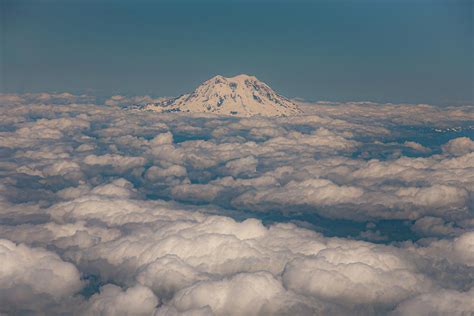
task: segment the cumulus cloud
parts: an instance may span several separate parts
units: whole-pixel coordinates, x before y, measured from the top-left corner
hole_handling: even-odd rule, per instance
[[[474,231],[470,231],[464,233],[457,237],[453,239],[445,239],[435,240],[431,242],[426,246],[415,250],[425,255],[438,257],[443,256],[447,258],[451,261],[467,266],[474,267]]]
[[[474,157],[471,134],[474,109],[468,106],[439,108],[427,105],[356,103],[326,103],[304,104],[305,114],[280,118],[234,118],[206,115],[142,112],[119,107],[155,101],[152,97],[112,96],[104,106],[93,104],[94,98],[64,94],[0,95],[0,239],[0,306],[0,313],[21,314],[32,313],[102,315],[239,315],[270,314],[291,315],[470,314],[474,309],[470,301],[474,284],[473,232]]]
[[[148,96],[133,96],[129,97],[121,95],[114,95],[109,98],[105,101],[105,105],[112,106],[117,106],[124,107],[142,104],[155,103],[157,103],[166,100],[166,98],[155,98]]]
[[[119,230],[115,229],[108,229],[93,225],[89,225],[83,221],[66,224],[59,224],[54,222],[50,222],[43,224],[31,225],[33,224],[25,224],[13,226],[4,225],[0,226],[0,236],[4,238],[8,238],[13,241],[17,242],[34,244],[35,245],[45,247],[53,245],[58,248],[62,249],[66,249],[71,247],[86,248],[90,247],[101,242],[112,240],[121,235]]]
[[[356,247],[349,247],[333,248],[322,250],[314,257],[295,259],[286,266],[283,276],[284,284],[289,288],[306,295],[311,295],[328,299],[351,306],[358,304],[388,305],[393,306],[397,303],[415,294],[428,291],[431,286],[430,280],[413,269],[413,264],[395,255],[396,251],[366,247],[360,245]]]
[[[155,296],[151,290],[146,287],[138,285],[124,290],[117,286],[109,284],[102,287],[99,293],[93,295],[82,308],[83,309],[79,312],[84,315],[98,315],[102,316],[123,315],[151,315],[156,307],[159,303],[159,299]]]
[[[217,314],[235,314],[237,310],[243,314],[263,314],[263,309],[270,309],[270,305],[277,303],[272,301],[285,292],[283,286],[271,274],[263,272],[257,272],[253,274],[238,274],[230,279],[222,280],[218,281],[202,282],[196,285],[185,289],[175,295],[171,304],[176,307],[178,311],[184,311],[192,309],[197,309],[208,306]]]
[[[418,315],[422,316],[433,315],[468,315],[473,313],[474,309],[474,303],[472,298],[474,297],[474,288],[466,292],[461,292],[453,290],[444,290],[444,289],[432,293],[420,295],[405,301],[398,306],[392,315]]]
[[[235,203],[239,203],[244,202],[245,204],[249,203],[248,198],[251,204],[252,198],[260,202],[267,203],[275,202],[275,203],[284,205],[291,204],[295,205],[302,204],[333,205],[331,204],[345,203],[349,202],[363,195],[363,190],[357,187],[343,186],[338,186],[329,180],[323,179],[309,179],[299,182],[291,181],[284,186],[275,190],[261,191],[254,192],[254,196],[244,195],[235,200]]]
[[[251,156],[248,156],[248,157],[232,160],[226,163],[225,167],[230,174],[234,176],[238,176],[240,174],[244,173],[247,175],[251,175],[256,172],[256,168],[258,163],[258,160]]]
[[[0,257],[2,263],[0,269],[0,311],[10,313],[14,313],[22,311],[38,311],[50,304],[57,303],[62,299],[67,298],[80,290],[83,285],[80,279],[80,274],[76,267],[70,263],[64,262],[58,255],[40,248],[31,248],[23,244],[17,244],[5,239],[0,239]]]
[[[460,138],[453,139],[448,142],[444,145],[442,147],[443,151],[449,154],[457,155],[461,155],[469,153],[474,151],[474,141],[467,137],[458,137]]]
[[[456,225],[452,222],[445,222],[442,218],[430,216],[426,216],[419,219],[415,222],[411,228],[415,231],[422,235],[427,236],[436,236],[440,237],[445,236],[459,235],[466,230]]]
[[[333,308],[332,304],[346,304],[349,308],[355,305],[376,306],[381,310],[387,310],[411,296],[428,292],[434,288],[432,279],[420,269],[418,260],[408,251],[386,246],[376,246],[372,244],[341,239],[327,239],[315,233],[286,224],[266,228],[258,220],[249,220],[239,223],[228,218],[204,215],[199,216],[162,209],[153,213],[148,212],[147,225],[117,239],[95,245],[87,249],[69,252],[68,257],[83,267],[97,271],[106,278],[133,284],[137,281],[151,288],[161,297],[173,299],[165,306],[182,312],[209,306],[216,314],[227,314],[239,304],[243,310],[257,307],[255,300],[259,300],[257,311],[277,308],[278,304],[264,305],[270,298],[252,294],[248,298],[236,296],[233,292],[246,291],[250,288],[267,288],[267,295],[276,295],[275,302],[283,300],[312,311]],[[139,219],[121,205],[120,215],[112,223],[120,223],[128,217],[130,222]],[[101,206],[91,217],[109,215],[110,211]],[[289,288],[299,295],[286,292],[285,288]],[[238,275],[218,282],[224,276],[229,276]],[[262,275],[257,271],[268,271]],[[220,293],[211,295],[205,293]]]
[[[108,154],[98,156],[96,155],[89,155],[84,158],[84,164],[92,166],[102,166],[109,167],[118,172],[122,172],[138,167],[142,167],[146,162],[145,158],[141,157],[130,157],[126,156],[109,154]]]
[[[429,148],[422,145],[416,142],[410,141],[406,141],[402,144],[404,145],[407,147],[408,147],[420,152],[424,152],[427,153],[431,151]]]
[[[186,168],[180,165],[172,165],[165,168],[161,168],[157,166],[153,166],[149,168],[146,172],[145,177],[148,180],[152,183],[161,182],[166,182],[172,180],[176,178],[184,178],[187,176],[187,172]]]
[[[329,313],[339,311],[338,309],[330,304],[325,305],[310,301],[303,297],[299,297],[292,293],[287,291],[282,285],[280,281],[271,274],[266,272],[257,272],[253,273],[243,273],[237,274],[232,277],[217,281],[200,282],[195,285],[182,290],[175,295],[172,301],[156,312],[159,316],[161,311],[168,312],[170,306],[175,310],[181,313],[187,313],[227,315],[237,315],[241,314],[252,315],[282,315],[294,313],[301,315],[310,315],[316,313]]]
[[[307,113],[315,113],[344,120],[362,120],[366,122],[378,121],[380,123],[392,122],[400,125],[421,124],[430,123],[445,126],[454,122],[469,122],[474,120],[474,115],[472,111],[472,105],[464,106],[438,107],[426,104],[380,104],[372,102],[349,102],[345,103],[331,102],[319,102],[315,103],[299,102]]]

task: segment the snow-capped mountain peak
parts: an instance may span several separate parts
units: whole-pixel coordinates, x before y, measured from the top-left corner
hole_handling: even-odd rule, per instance
[[[252,116],[256,115],[269,116],[285,116],[297,114],[301,112],[296,105],[288,99],[278,94],[267,85],[253,76],[241,74],[236,76],[228,78],[218,75],[204,82],[196,88],[194,92],[172,99],[168,99],[163,102],[145,105],[144,109],[162,112],[194,112],[241,116]]]

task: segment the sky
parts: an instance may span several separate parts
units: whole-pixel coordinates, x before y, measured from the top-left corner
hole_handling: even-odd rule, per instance
[[[347,316],[474,315],[474,135],[472,2],[430,0],[232,1],[170,1],[119,0],[1,1],[0,76],[0,315],[147,315],[160,316],[195,315],[324,315]],[[158,103],[162,97],[186,93],[214,75],[234,76],[240,72],[255,76],[294,101],[295,105],[273,95],[272,90],[243,75],[234,80],[213,79],[181,103]]]
[[[203,81],[217,74],[231,76],[241,73],[254,75],[285,96],[302,98],[306,100],[359,101],[426,103],[441,105],[473,104],[473,1],[385,0],[287,1],[143,1],[67,0],[63,1],[1,0],[0,92],[16,93],[35,92],[67,92],[106,96],[115,94],[165,96],[175,96],[191,91]]]

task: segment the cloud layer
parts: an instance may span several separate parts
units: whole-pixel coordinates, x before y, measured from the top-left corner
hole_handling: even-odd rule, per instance
[[[101,106],[91,97],[66,94],[28,94],[24,95],[1,95],[0,173],[0,313],[17,314],[142,315],[291,315],[381,315],[425,315],[440,314],[463,315],[472,313],[474,277],[474,149],[473,144],[474,108],[466,107],[438,108],[426,105],[403,105],[363,103],[334,104],[330,103],[303,104],[305,115],[282,118],[232,118],[207,115],[163,114],[120,110],[117,105],[133,101],[117,95]]]

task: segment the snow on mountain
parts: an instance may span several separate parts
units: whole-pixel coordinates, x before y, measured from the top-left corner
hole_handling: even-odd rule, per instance
[[[145,110],[149,110],[161,112],[187,112],[210,113],[246,117],[258,115],[265,116],[287,116],[302,113],[296,104],[272,90],[268,85],[260,81],[255,77],[242,74],[237,76],[228,78],[218,75],[202,83],[194,92],[160,102],[147,104],[141,108]]]

